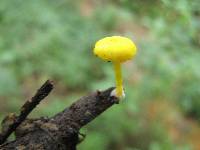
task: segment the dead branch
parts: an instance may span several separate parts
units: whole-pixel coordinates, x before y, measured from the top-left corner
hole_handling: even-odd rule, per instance
[[[51,81],[47,80],[30,100],[27,100],[23,106],[21,107],[19,116],[17,116],[13,114],[8,115],[2,122],[3,126],[6,125],[6,126],[0,135],[0,145],[4,143],[11,133],[16,130],[16,129],[26,118],[33,109],[50,93],[53,88],[53,85]],[[7,121],[11,122],[10,124],[6,124],[5,122]]]
[[[76,150],[76,146],[78,143],[79,139],[78,137],[80,128],[82,127],[97,117],[103,112],[114,104],[118,103],[118,99],[110,94],[115,88],[110,88],[104,91],[98,91],[90,94],[81,98],[75,102],[69,107],[63,111],[50,118],[31,119],[27,119],[17,128],[15,132],[16,136],[16,140],[2,144],[0,147],[1,150],[26,149],[29,150]]]

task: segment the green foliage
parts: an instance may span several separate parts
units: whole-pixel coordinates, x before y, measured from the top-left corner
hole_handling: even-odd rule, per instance
[[[76,88],[76,86],[88,88],[88,82],[96,79],[97,77],[91,69],[95,63],[91,53],[92,45],[102,32],[97,25],[93,24],[90,20],[85,19],[79,14],[77,10],[69,5],[69,2],[61,1],[55,4],[53,1],[45,1],[41,2],[37,1],[17,1],[15,5],[9,1],[2,1],[1,12],[2,17],[0,26],[1,30],[1,44],[1,65],[7,65],[9,70],[14,71],[16,76],[21,80],[33,74],[40,76],[44,75],[60,79],[71,88]]]

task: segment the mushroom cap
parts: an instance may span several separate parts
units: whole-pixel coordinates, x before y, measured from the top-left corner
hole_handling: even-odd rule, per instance
[[[137,51],[136,48],[135,44],[128,38],[119,36],[113,36],[109,37],[106,37],[96,42],[94,50],[94,54],[103,59],[103,60],[115,62],[123,62],[132,59],[135,55]]]

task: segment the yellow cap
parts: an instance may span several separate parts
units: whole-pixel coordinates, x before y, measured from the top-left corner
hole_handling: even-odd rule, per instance
[[[118,36],[113,36],[109,37],[106,37],[96,42],[94,50],[94,54],[103,59],[103,60],[115,62],[124,62],[124,61],[132,59],[135,55],[137,50],[135,45],[129,38]]]

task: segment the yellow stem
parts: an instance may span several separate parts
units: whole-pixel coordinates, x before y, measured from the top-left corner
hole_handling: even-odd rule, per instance
[[[113,62],[114,64],[115,77],[116,81],[116,88],[117,96],[120,97],[122,96],[123,87],[122,82],[124,81],[122,81],[121,66],[120,62]]]

